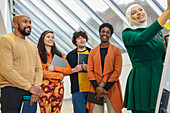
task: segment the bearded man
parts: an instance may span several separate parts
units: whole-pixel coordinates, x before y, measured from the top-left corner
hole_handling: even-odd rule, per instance
[[[38,100],[41,92],[40,88],[41,82],[42,84],[42,68],[37,49],[35,44],[34,44],[30,41],[26,39],[26,36],[30,35],[31,31],[31,21],[29,17],[27,15],[23,14],[19,14],[19,15],[14,16],[13,21],[14,32],[10,33],[0,36],[0,77],[1,99],[1,107],[2,113],[20,113],[20,111],[23,99],[23,96],[31,96],[30,102],[30,106],[31,105]]]

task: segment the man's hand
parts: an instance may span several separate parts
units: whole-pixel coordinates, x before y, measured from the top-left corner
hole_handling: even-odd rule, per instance
[[[37,86],[31,86],[31,88],[29,90],[30,93],[34,95],[40,96],[41,94],[41,89]]]
[[[75,73],[83,70],[82,65],[77,65],[76,67],[72,69],[72,73]]]
[[[84,71],[87,71],[87,63],[86,65],[83,61],[82,67]]]
[[[35,102],[39,100],[39,96],[32,94],[31,97],[30,102],[30,106]]]

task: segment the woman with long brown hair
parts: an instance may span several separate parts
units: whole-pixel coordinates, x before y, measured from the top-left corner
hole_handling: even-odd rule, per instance
[[[39,54],[41,61],[43,69],[43,79],[41,87],[42,89],[42,93],[39,100],[40,107],[41,113],[59,113],[61,109],[64,94],[64,90],[63,81],[64,75],[71,74],[71,68],[69,64],[67,62],[66,67],[60,67],[51,65],[51,61],[52,61],[54,55],[56,55],[62,58],[67,61],[64,54],[59,51],[55,45],[54,40],[54,35],[53,31],[47,30],[42,33],[39,40],[38,44],[37,48],[38,47]]]

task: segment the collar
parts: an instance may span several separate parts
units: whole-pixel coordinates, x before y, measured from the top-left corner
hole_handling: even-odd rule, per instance
[[[72,51],[72,52],[77,54],[78,50],[77,52],[78,48],[77,48]],[[86,50],[90,51],[91,49],[88,47],[86,47]]]

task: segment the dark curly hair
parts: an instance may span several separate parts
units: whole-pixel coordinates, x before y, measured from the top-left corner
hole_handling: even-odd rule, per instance
[[[50,33],[54,34],[53,31],[47,30],[43,32],[40,37],[38,43],[37,47],[38,49],[39,54],[43,63],[47,63],[47,56],[44,42],[44,38],[46,35],[46,34]],[[60,51],[59,51],[55,45],[55,42],[53,47],[52,45],[51,52],[53,57],[54,53],[55,54],[61,57],[62,57],[62,55]]]
[[[114,30],[112,25],[108,23],[103,23],[103,24],[99,26],[99,34],[101,30],[101,29],[105,27],[108,27],[110,29],[111,33],[111,36],[113,34]]]
[[[77,39],[80,35],[81,36],[86,39],[86,42],[88,42],[88,38],[86,34],[86,32],[80,31],[79,32],[75,32],[73,33],[72,42],[75,46],[77,46],[76,41],[76,37]]]

